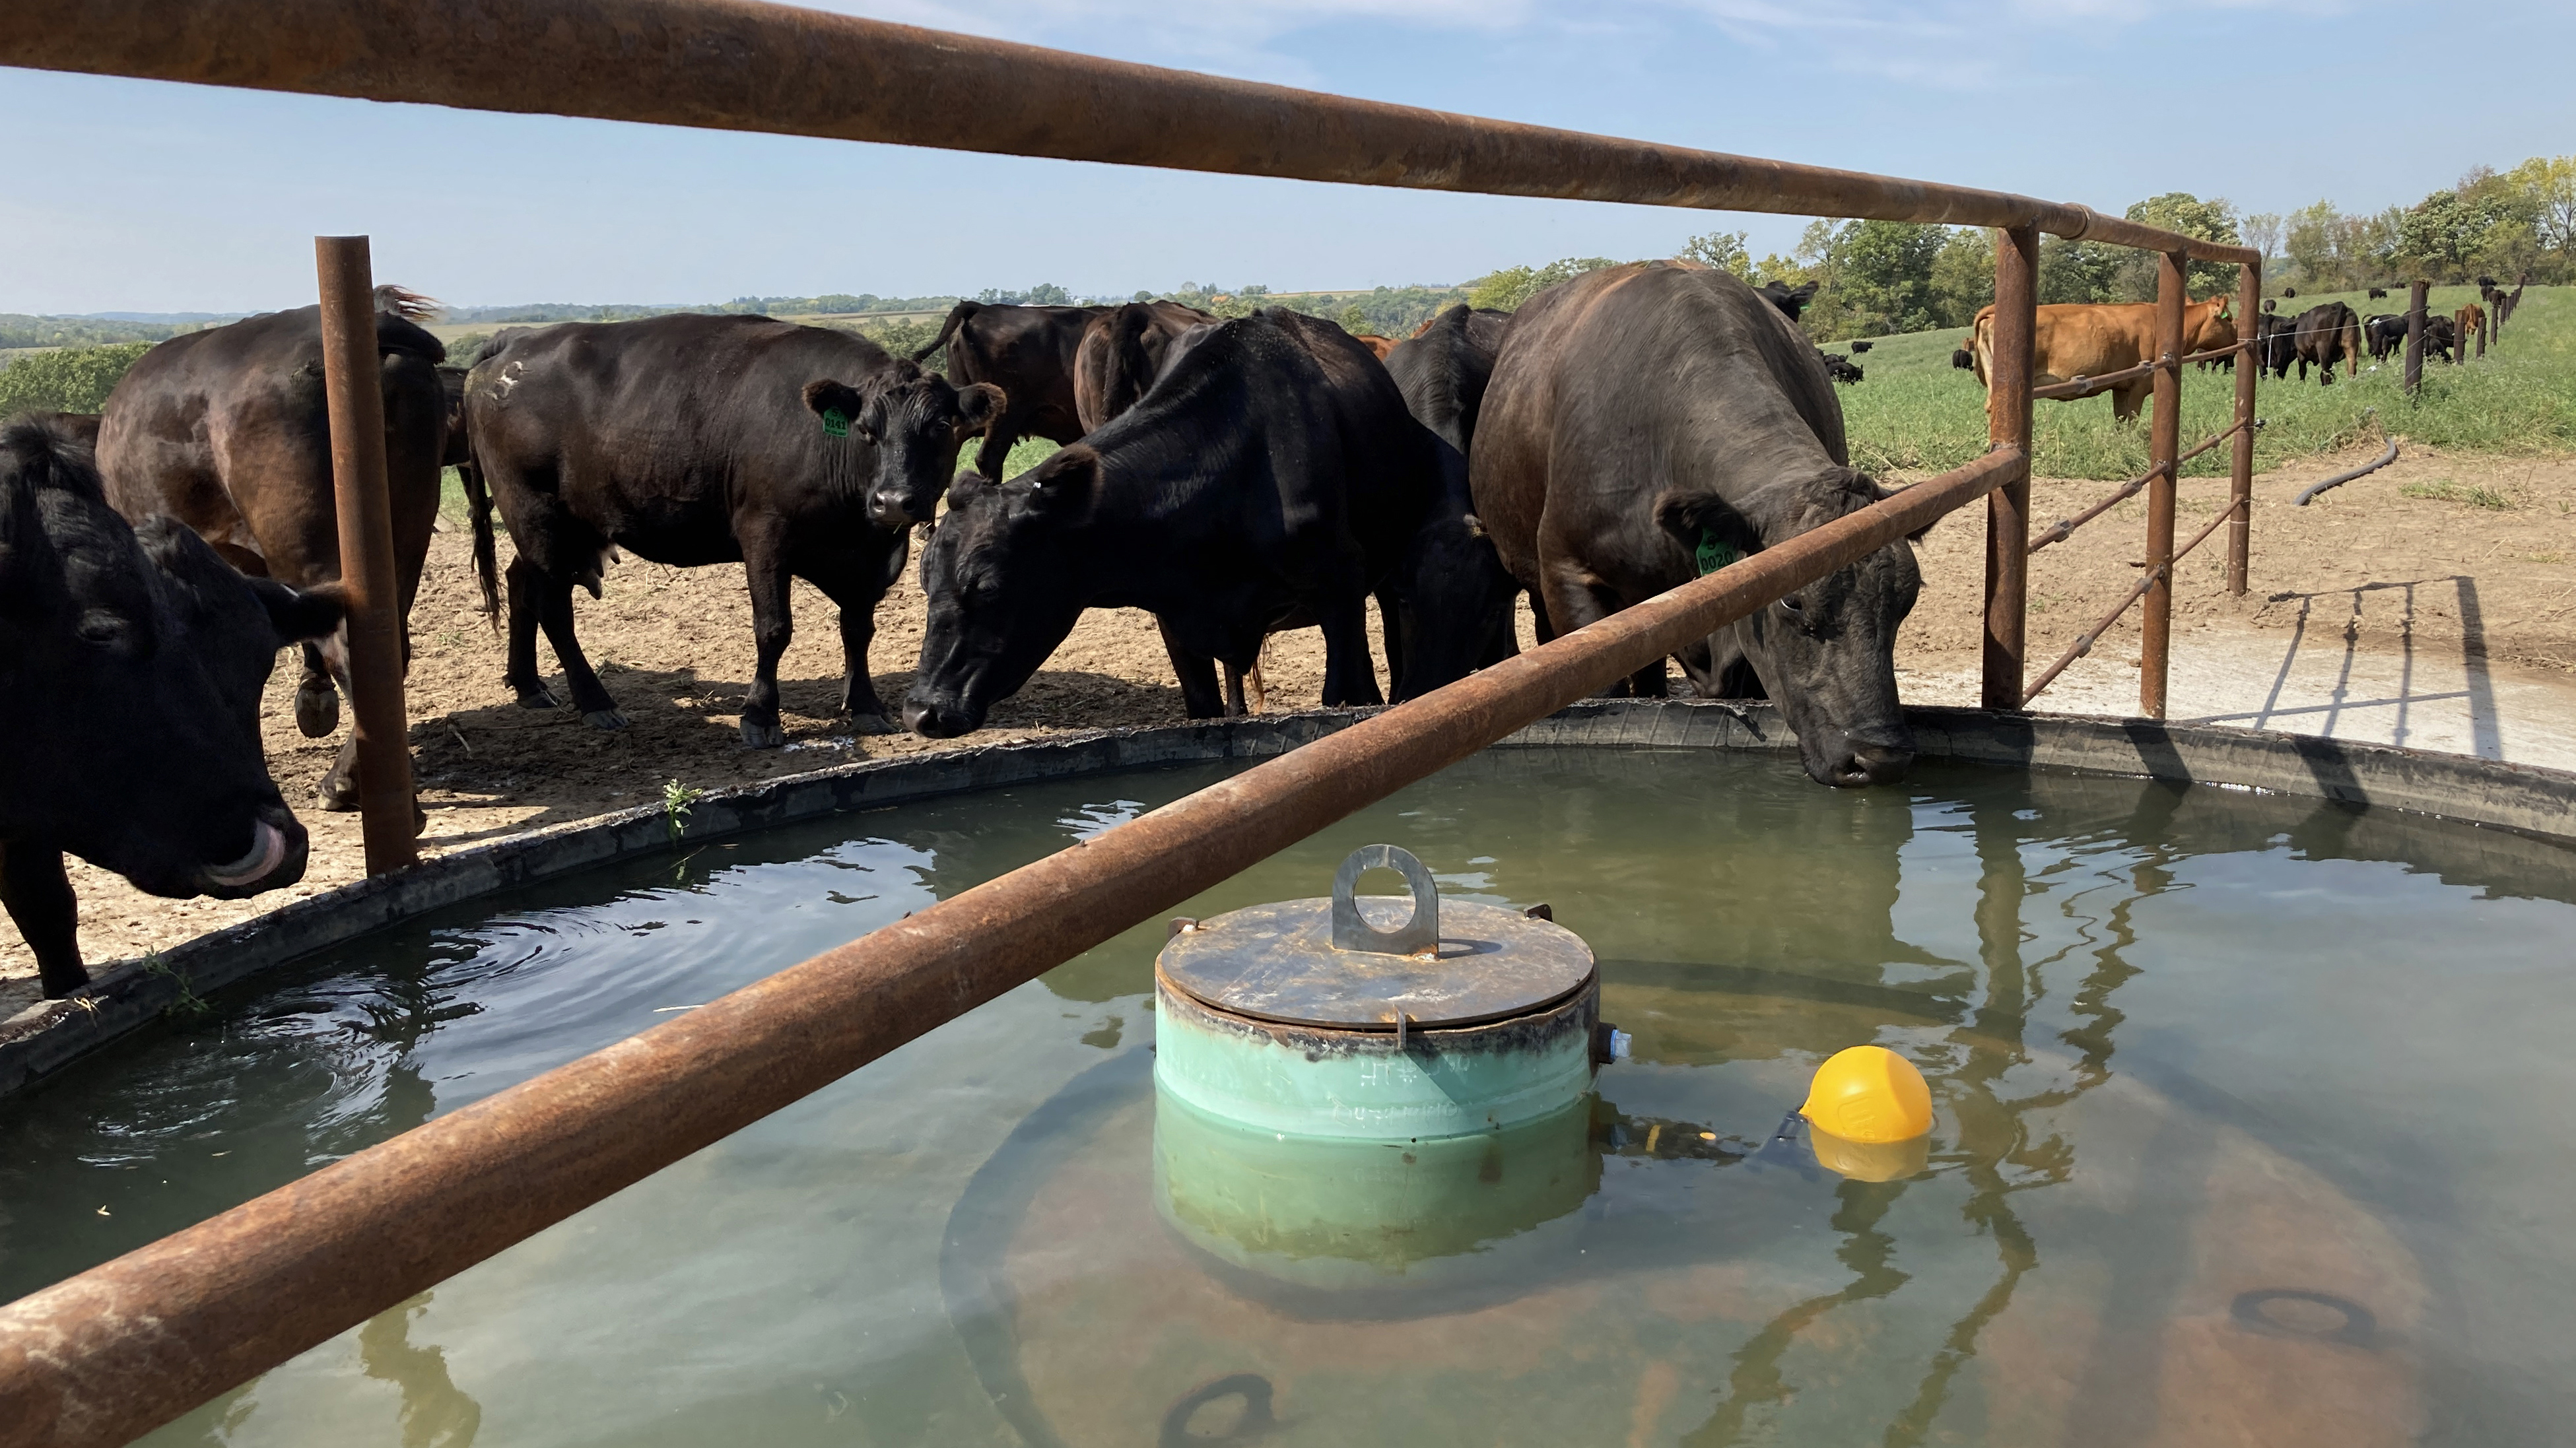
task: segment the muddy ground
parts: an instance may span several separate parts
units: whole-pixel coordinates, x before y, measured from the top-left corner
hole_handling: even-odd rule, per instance
[[[798,584],[797,634],[781,672],[787,748],[755,752],[740,747],[736,721],[751,662],[749,611],[738,567],[681,571],[628,559],[608,574],[603,601],[576,598],[584,646],[634,724],[615,734],[589,729],[570,710],[521,710],[501,686],[501,645],[478,607],[462,535],[438,535],[413,621],[416,652],[407,697],[431,855],[523,830],[659,800],[665,780],[707,790],[856,760],[954,746],[905,736],[855,737],[831,713],[841,690],[839,644],[828,602]],[[2241,600],[2223,592],[2223,531],[2178,570],[2176,655],[2299,626],[2346,631],[2363,650],[2436,645],[2552,677],[2576,676],[2576,459],[2513,460],[2420,451],[2301,510],[2287,505],[2310,482],[2376,454],[2372,449],[2283,469],[2258,479],[2251,591]],[[143,954],[360,876],[357,816],[322,813],[309,802],[339,743],[302,738],[288,703],[297,672],[289,655],[272,680],[265,719],[273,772],[313,834],[312,862],[301,886],[251,901],[161,901],[75,861],[83,948],[93,967]],[[974,745],[1095,727],[1179,722],[1182,704],[1150,617],[1130,611],[1093,612],[1025,691],[998,707]],[[1900,643],[1901,683],[1917,702],[1957,703],[1977,657],[1983,511],[1974,508],[1935,527],[1921,545],[1926,587]],[[2032,562],[2030,631],[2034,675],[2134,584],[2145,506],[2135,499]],[[883,697],[899,703],[919,650],[923,600],[909,578],[883,605],[872,660]],[[1264,666],[1274,710],[1315,706],[1321,681],[1321,636],[1310,630],[1274,638]],[[13,929],[0,920],[0,1019],[34,1000],[33,961]],[[2080,510],[2114,485],[2042,481],[2034,490],[2039,525]],[[2194,480],[2183,488],[2179,536],[2188,540],[2224,501],[2224,480]],[[2086,668],[2135,667],[2135,614],[2106,636]]]

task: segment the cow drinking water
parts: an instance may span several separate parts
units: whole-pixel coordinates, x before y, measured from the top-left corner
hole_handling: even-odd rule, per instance
[[[1520,309],[1481,408],[1471,457],[1475,504],[1507,568],[1537,599],[1548,634],[1573,630],[1698,577],[1700,557],[1751,554],[1878,501],[1879,489],[1849,466],[1840,406],[1814,348],[1771,302],[1727,272],[1647,263],[1593,272],[1542,293]],[[1921,587],[1912,549],[1900,541],[1769,606],[1685,654],[1684,663],[1703,693],[1719,693],[1739,658],[1780,705],[1799,741],[1802,764],[1818,782],[1847,786],[1901,778],[1915,752],[1898,703],[1892,659],[1896,633]],[[1660,662],[1631,686],[1655,693],[1664,675]]]
[[[993,703],[1019,690],[1091,607],[1141,607],[1159,617],[1194,718],[1220,713],[1212,674],[1194,679],[1187,658],[1211,658],[1248,671],[1267,633],[1298,617],[1323,629],[1327,656],[1322,701],[1327,707],[1380,702],[1365,629],[1365,601],[1376,590],[1389,617],[1417,616],[1395,684],[1398,698],[1449,682],[1472,666],[1501,593],[1499,572],[1454,574],[1447,566],[1482,542],[1462,512],[1444,518],[1437,440],[1408,414],[1391,378],[1366,349],[1330,323],[1274,309],[1191,332],[1138,405],[1008,483],[961,474],[923,559],[922,579],[930,604],[921,667],[904,710],[908,726],[932,738],[979,729]]]
[[[234,570],[191,530],[165,515],[131,525],[108,505],[88,447],[75,429],[29,417],[0,426],[0,688],[15,705],[0,714],[0,898],[36,956],[45,995],[63,997],[87,982],[76,939],[77,908],[62,857],[72,853],[159,896],[240,898],[293,884],[305,869],[308,840],[265,769],[258,714],[260,695],[281,646],[332,634],[342,618],[336,585],[306,593]]]

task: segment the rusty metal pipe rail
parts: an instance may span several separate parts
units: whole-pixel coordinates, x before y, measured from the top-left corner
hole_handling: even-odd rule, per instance
[[[2038,400],[2077,400],[2096,395],[2126,382],[2148,377],[2161,370],[2178,370],[2189,365],[2227,358],[2249,349],[2253,344],[2248,340],[2232,345],[2192,354],[2177,360],[2165,357],[2116,372],[2094,377],[2079,376],[2065,382],[2033,387],[2031,395]]]
[[[773,1112],[1330,824],[1928,524],[2022,475],[2023,454],[2004,449],[991,881],[651,1029],[372,1147],[217,1216],[0,1309],[0,1426],[12,1445],[117,1445]]]
[[[2072,518],[2062,519],[2030,543],[2027,551],[2032,554],[2070,536],[2075,531],[2138,493],[2152,481],[2166,472],[2166,465],[2159,464],[2126,484],[2086,511]],[[2176,470],[2248,427],[2251,421],[2240,421],[2199,443],[2175,459],[2173,465]]]
[[[2240,264],[2258,260],[2250,249],[2201,241],[2071,205],[2000,192],[1662,145],[1321,94],[747,0],[62,0],[14,7],[0,38],[0,65],[522,113],[539,113],[1341,183],[1686,207],[2013,227]]]
[[[2175,552],[2168,563],[2147,568],[2133,589],[2090,630],[2079,636],[2066,652],[2029,687],[2020,702],[2025,709],[2071,664],[2088,653],[2104,631],[2115,623],[2160,580],[2170,575],[2172,565],[2178,563],[2247,504],[2245,498],[2231,498],[2206,527]]]

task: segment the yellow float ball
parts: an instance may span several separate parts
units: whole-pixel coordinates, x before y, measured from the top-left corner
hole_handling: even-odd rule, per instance
[[[1922,1075],[1911,1063],[1886,1048],[1872,1045],[1848,1048],[1833,1055],[1817,1070],[1801,1114],[1815,1127],[1848,1142],[1868,1144],[1903,1142],[1928,1133],[1932,1124],[1930,1094]]]
[[[1819,1164],[1843,1177],[1870,1183],[1880,1183],[1910,1177],[1923,1171],[1928,1161],[1928,1135],[1919,1135],[1903,1142],[1866,1144],[1847,1141],[1810,1124],[1809,1142]]]

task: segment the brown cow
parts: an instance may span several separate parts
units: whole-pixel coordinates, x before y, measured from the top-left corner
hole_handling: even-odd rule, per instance
[[[999,388],[1006,401],[1002,413],[987,426],[973,466],[978,473],[998,480],[1013,446],[1024,437],[1043,437],[1067,445],[1087,431],[1080,422],[1074,385],[1078,350],[1089,325],[1112,309],[1100,306],[1039,306],[959,301],[932,342],[912,355],[917,363],[946,346],[946,375],[960,389],[982,382]],[[914,521],[930,522],[926,513]]]
[[[1084,436],[1131,408],[1150,389],[1161,370],[1172,342],[1191,329],[1217,320],[1212,316],[1174,301],[1156,301],[1111,307],[1087,326],[1076,352],[1072,379],[1076,416]]]
[[[140,358],[106,400],[96,455],[109,503],[131,521],[164,512],[187,524],[239,570],[306,590],[339,580],[341,568],[318,306],[253,317],[162,342]],[[436,304],[399,288],[380,287],[376,315],[398,611],[405,620],[416,594],[440,500],[441,463],[449,438],[447,396],[436,366],[445,359],[443,344],[415,323]],[[332,684],[348,687],[344,630],[304,649],[305,672],[296,692],[296,723],[307,737],[322,738],[338,727],[339,701]],[[318,787],[325,810],[353,811],[359,802],[354,738]]]
[[[2132,304],[2054,304],[2037,307],[2032,383],[2042,386],[2126,370],[2156,359],[2155,303]],[[2223,295],[2185,305],[2183,330],[2186,354],[2231,346],[2238,340],[2230,310],[2232,298]],[[1973,324],[1970,365],[1978,380],[1989,387],[1988,413],[1992,416],[1991,375],[1993,305],[1979,311]],[[2152,377],[2142,377],[2111,389],[2117,420],[2135,420],[2152,388]]]
[[[1362,332],[1351,335],[1383,363],[1398,344],[1398,340],[1377,334]]]

